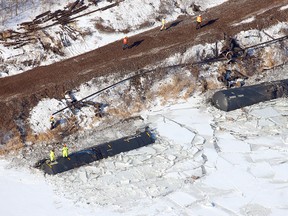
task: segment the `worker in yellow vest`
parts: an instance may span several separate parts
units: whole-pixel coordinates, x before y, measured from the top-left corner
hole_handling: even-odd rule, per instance
[[[160,29],[160,31],[168,29],[166,27],[166,22],[167,24],[165,17],[163,17],[161,21],[162,25]]]
[[[202,26],[201,25],[202,21],[202,17],[201,14],[197,16],[196,21],[196,29],[200,29]]]
[[[54,149],[53,149],[51,150],[50,151],[50,160],[51,162],[55,161],[55,156]]]
[[[68,146],[67,148],[66,144],[64,144],[62,149],[62,153],[63,157],[66,157],[67,159],[68,155]]]

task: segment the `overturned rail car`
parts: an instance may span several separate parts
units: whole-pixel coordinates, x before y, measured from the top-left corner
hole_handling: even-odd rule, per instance
[[[87,164],[105,158],[118,154],[122,152],[126,152],[135,149],[154,143],[156,139],[154,134],[147,128],[145,131],[129,137],[126,137],[88,148],[80,151],[69,154],[67,158],[59,157],[53,162],[47,159],[39,160],[35,165],[36,168],[42,169],[45,173],[53,175],[67,171]]]
[[[212,102],[215,107],[224,111],[230,111],[262,102],[267,101],[278,98],[288,95],[288,79],[276,81],[269,82],[265,82],[260,84],[249,86],[218,91],[212,97]]]

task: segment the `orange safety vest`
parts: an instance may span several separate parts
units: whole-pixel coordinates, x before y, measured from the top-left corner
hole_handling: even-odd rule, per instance
[[[201,16],[197,16],[197,22],[200,23],[202,22],[202,17]]]
[[[126,36],[123,40],[123,44],[128,44],[128,38]]]

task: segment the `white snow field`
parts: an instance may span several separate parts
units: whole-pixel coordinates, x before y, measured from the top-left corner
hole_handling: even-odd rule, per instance
[[[210,106],[205,105],[200,97],[195,97],[174,105],[159,107],[141,114],[145,124],[150,126],[157,135],[156,143],[139,149],[124,153],[54,176],[45,175],[39,170],[25,167],[17,168],[7,161],[1,160],[0,188],[1,212],[5,215],[44,215],[94,215],[101,213],[108,215],[235,215],[286,215],[288,206],[288,175],[286,171],[288,167],[287,158],[288,133],[287,116],[288,112],[287,99],[281,99],[256,105],[227,113]],[[115,136],[115,131],[109,129],[105,132],[111,137]],[[78,143],[84,143],[90,140],[83,140]],[[93,136],[88,139],[93,140]]]

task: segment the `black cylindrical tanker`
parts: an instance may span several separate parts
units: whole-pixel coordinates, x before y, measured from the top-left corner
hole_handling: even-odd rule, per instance
[[[45,173],[50,174],[55,174],[67,171],[98,160],[112,156],[113,156],[122,152],[126,152],[135,149],[154,143],[156,138],[154,134],[150,130],[146,129],[145,131],[137,134],[133,136],[127,137],[112,141],[89,148],[76,152],[69,154],[67,158],[59,157],[53,162],[47,159],[39,160],[35,165],[36,168],[42,169]]]
[[[233,88],[216,92],[212,97],[212,101],[215,107],[224,111],[230,111],[238,109],[243,107],[252,105],[261,102],[267,101],[288,95],[288,79],[276,81],[269,82],[265,82],[260,84],[249,86],[242,87],[238,88]]]

